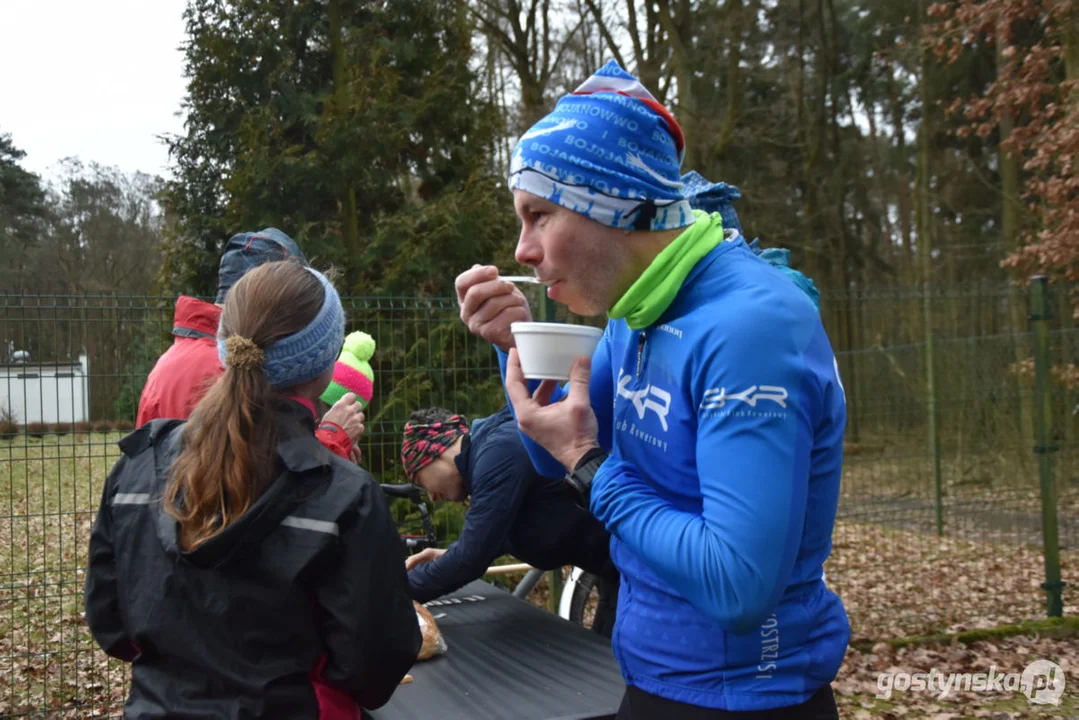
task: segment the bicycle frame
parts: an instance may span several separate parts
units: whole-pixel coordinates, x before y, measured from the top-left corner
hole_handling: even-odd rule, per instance
[[[581,568],[573,565],[568,579],[564,582],[559,601],[558,615],[564,619],[571,620],[572,601],[578,585],[586,572]],[[513,590],[514,597],[525,599],[546,572],[534,568],[528,572]]]
[[[532,590],[544,574],[544,571],[534,568],[527,572],[523,579],[517,584],[512,593],[516,598],[524,599]]]

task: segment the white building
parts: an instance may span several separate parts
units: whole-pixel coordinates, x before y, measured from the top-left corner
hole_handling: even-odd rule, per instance
[[[78,362],[54,363],[32,361],[24,350],[12,354],[13,363],[0,365],[0,416],[9,411],[19,425],[34,423],[70,423],[87,421],[89,414],[88,360],[84,352],[79,353]]]

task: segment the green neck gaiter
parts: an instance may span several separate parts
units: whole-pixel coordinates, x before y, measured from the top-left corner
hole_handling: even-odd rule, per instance
[[[634,330],[649,326],[657,320],[673,301],[686,278],[694,266],[723,240],[724,234],[719,213],[708,214],[695,209],[696,221],[659,253],[650,265],[608,312],[609,317],[616,320],[625,318],[628,326]]]

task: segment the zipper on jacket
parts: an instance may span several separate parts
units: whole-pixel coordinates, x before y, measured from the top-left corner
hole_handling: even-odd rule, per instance
[[[636,378],[639,379],[642,367],[643,352],[645,347],[646,339],[646,331],[642,330],[639,334],[638,339],[638,345],[636,369]]]

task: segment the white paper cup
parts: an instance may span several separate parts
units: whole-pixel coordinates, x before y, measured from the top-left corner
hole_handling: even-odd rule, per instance
[[[514,322],[511,326],[524,375],[528,379],[568,380],[570,370],[575,359],[580,356],[591,357],[603,333],[602,329],[582,325],[536,322]]]

